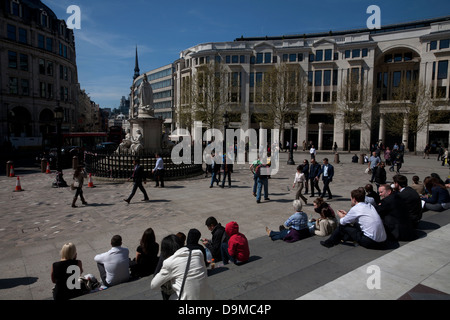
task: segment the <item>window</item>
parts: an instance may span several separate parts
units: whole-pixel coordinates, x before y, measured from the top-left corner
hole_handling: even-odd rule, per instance
[[[334,53],[334,58],[332,59],[336,60],[339,60],[339,53],[337,52]]]
[[[255,75],[252,71],[252,73],[250,73],[249,84],[250,87],[253,88],[255,84]]]
[[[22,54],[20,54],[19,59],[20,66],[20,70],[24,71],[28,71],[29,70],[28,63],[28,55]]]
[[[11,4],[11,10],[10,12],[12,15],[19,16],[19,17],[23,15],[21,13],[22,9],[21,6],[17,0],[14,0],[10,2]]]
[[[234,63],[238,63],[239,59],[238,55],[233,55],[231,59],[231,62]]]
[[[338,84],[338,70],[336,69],[334,70],[333,71],[333,86],[337,86]]]
[[[430,44],[430,51],[438,49],[437,48],[437,41],[431,41]]]
[[[288,54],[283,54],[282,59],[283,62],[287,62],[288,60]]]
[[[324,86],[330,86],[331,84],[331,70],[325,70],[324,73],[324,83],[323,81]]]
[[[245,63],[245,55],[240,55],[240,63],[243,64]]]
[[[46,98],[46,90],[47,88],[46,83],[42,82],[40,82],[40,97],[42,98]]]
[[[256,57],[255,56],[251,56],[250,59],[250,64],[255,64],[256,62]]]
[[[315,62],[316,61],[322,61],[323,59],[323,50],[316,50]]]
[[[263,53],[257,53],[256,62],[258,64],[262,64],[263,62]]]
[[[301,62],[303,61],[303,53],[299,53],[297,56],[298,61]]]
[[[439,49],[445,49],[449,48],[450,42],[450,40],[448,39],[444,39],[446,40],[440,40],[440,45]]]
[[[352,58],[359,58],[361,54],[361,50],[359,49],[353,49],[352,52]]]
[[[351,58],[350,57],[351,51],[349,50],[345,50],[345,59]]]
[[[264,63],[268,64],[271,63],[272,63],[272,54],[270,52],[266,52],[264,55]]]
[[[310,71],[308,73],[308,85],[311,86],[312,86],[313,82],[313,73],[314,72]]]
[[[396,53],[398,54],[394,54],[394,62],[401,62],[403,58],[401,53]]]
[[[325,61],[331,61],[332,59],[332,50],[330,49],[326,49],[325,52]]]
[[[445,79],[449,78],[448,77],[448,60],[443,60],[445,61],[439,61],[438,64],[438,80]]]
[[[10,77],[9,80],[9,93],[12,94],[18,94],[18,79],[14,77]]]
[[[312,54],[309,54],[309,62],[314,62],[315,59],[314,54],[310,53]]]
[[[315,79],[314,83],[316,87],[318,87],[322,85],[322,70],[319,70],[315,71]]]
[[[8,67],[13,69],[17,69],[17,53],[12,51],[8,51]]]
[[[41,75],[45,75],[45,60],[41,59],[39,59],[39,72]]]
[[[53,62],[49,61],[47,63],[47,75],[49,76],[53,76]]]
[[[217,63],[221,63],[221,57],[219,56],[215,56],[215,62]]]
[[[365,48],[363,49],[362,50],[362,57],[367,57],[368,55],[368,50],[369,49]]]
[[[296,62],[297,56],[297,54],[289,54],[289,62]]]
[[[412,52],[406,52],[404,55],[404,61],[411,61],[412,59]]]
[[[46,50],[49,51],[53,51],[53,39],[51,38],[47,38],[46,41]]]
[[[401,79],[401,71],[397,71],[393,72],[393,85],[394,87],[398,87],[400,85]]]
[[[30,95],[29,94],[29,81],[26,79],[21,79],[21,95],[26,96]]]
[[[45,47],[45,39],[44,35],[39,34],[38,37],[38,47],[42,49],[46,48]]]
[[[386,54],[388,55],[385,55],[384,61],[385,63],[389,63],[392,62],[392,55],[390,54]]]
[[[29,43],[28,42],[27,34],[27,30],[22,28],[19,28],[19,42],[25,44]]]
[[[53,85],[49,83],[48,85],[47,83],[47,98],[49,99],[53,99]]]
[[[16,27],[12,25],[8,24],[7,27],[7,37],[9,40],[16,41]]]
[[[44,10],[41,14],[41,25],[44,27],[48,27],[48,16],[46,12]]]

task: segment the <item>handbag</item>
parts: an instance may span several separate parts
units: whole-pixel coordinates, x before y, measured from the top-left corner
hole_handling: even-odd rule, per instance
[[[71,190],[77,190],[75,189],[79,188],[79,182],[76,180],[74,180],[71,185]]]
[[[192,250],[189,250],[189,255],[188,260],[187,262],[185,271],[181,288],[178,298],[178,300],[181,300],[182,293],[184,288],[187,276],[187,274],[189,270],[192,253]]]

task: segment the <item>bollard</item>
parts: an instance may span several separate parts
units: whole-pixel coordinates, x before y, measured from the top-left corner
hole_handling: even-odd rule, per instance
[[[6,176],[9,177],[10,177],[10,173],[11,167],[14,167],[14,162],[12,161],[8,161],[6,164]]]
[[[335,153],[334,162],[338,164],[340,163],[339,156],[339,154],[337,153]]]
[[[78,165],[78,157],[76,156],[74,156],[72,162],[72,167],[75,171],[77,169]]]
[[[46,173],[46,168],[48,160],[46,158],[42,158],[41,161],[41,173]]]

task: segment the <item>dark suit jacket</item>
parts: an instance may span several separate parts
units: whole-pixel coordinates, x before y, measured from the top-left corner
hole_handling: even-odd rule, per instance
[[[397,240],[404,241],[410,241],[414,239],[415,235],[413,227],[412,222],[407,212],[403,207],[403,202],[398,197],[398,193],[394,193],[380,201],[380,205],[376,207],[376,209],[380,216],[382,220],[386,230],[388,234]]]
[[[417,192],[413,189],[407,185],[402,192],[396,192],[396,195],[400,201],[403,209],[408,215],[412,221],[413,225],[419,222],[422,217],[422,206],[420,197]]]
[[[141,165],[137,165],[131,177],[129,178],[133,179],[134,182],[139,182],[146,181],[146,174],[143,167]]]
[[[327,175],[328,173],[328,178],[331,182],[332,181],[334,174],[334,167],[330,164],[328,164],[328,170]],[[324,170],[325,165],[322,165],[319,172],[318,176],[320,179],[320,175],[322,175],[322,180],[326,180],[324,179],[327,177],[323,176]]]
[[[309,179],[314,179],[314,178],[319,176],[321,171],[321,168],[319,164],[314,164],[316,165],[310,164],[309,173]]]

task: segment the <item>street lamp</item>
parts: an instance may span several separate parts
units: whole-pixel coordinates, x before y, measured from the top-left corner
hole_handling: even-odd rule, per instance
[[[56,135],[57,141],[56,145],[57,149],[57,174],[56,183],[58,187],[66,187],[68,186],[64,179],[63,178],[61,153],[62,143],[62,135],[61,128],[64,117],[64,109],[58,104],[57,106],[54,110],[54,116],[56,123]]]
[[[290,146],[290,152],[289,159],[287,163],[289,165],[295,165],[295,163],[293,159],[293,131],[295,123],[293,119],[291,119],[290,122],[290,143],[289,148]]]

